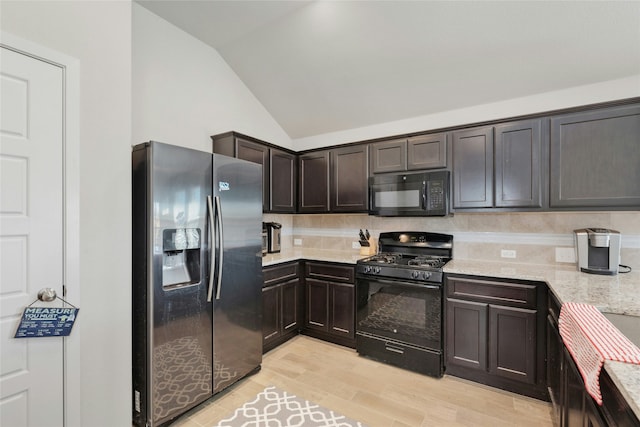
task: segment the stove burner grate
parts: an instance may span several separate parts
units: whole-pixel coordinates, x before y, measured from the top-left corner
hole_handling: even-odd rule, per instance
[[[433,256],[429,256],[427,257],[418,257],[408,261],[409,266],[429,267],[436,268],[442,268],[447,261],[447,258],[443,257]]]

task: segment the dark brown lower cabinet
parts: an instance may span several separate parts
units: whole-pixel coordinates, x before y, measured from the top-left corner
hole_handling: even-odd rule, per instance
[[[340,264],[313,262],[305,262],[305,328],[303,332],[308,335],[350,347],[355,348],[355,272],[353,266]]]
[[[549,293],[547,324],[547,380],[549,393],[553,405],[554,425],[562,427],[592,427],[617,426],[636,427],[640,426],[640,422],[609,376],[605,369],[601,370],[600,385],[603,405],[599,406],[586,391],[584,383],[572,357],[564,345],[558,330],[558,318],[561,305],[553,295]]]
[[[445,285],[446,298],[445,309],[445,373],[518,393],[547,400],[545,369],[545,342],[544,317],[546,302],[546,283],[513,282],[468,276],[448,276]]]
[[[300,280],[298,276],[298,262],[263,268],[263,275],[265,285],[262,290],[263,302],[263,353],[281,344],[299,333],[301,328],[302,312],[301,307],[302,301]]]

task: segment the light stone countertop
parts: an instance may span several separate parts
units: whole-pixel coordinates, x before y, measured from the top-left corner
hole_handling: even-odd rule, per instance
[[[301,248],[297,249],[291,249],[283,250],[279,253],[270,253],[265,255],[262,259],[262,263],[263,267],[291,261],[295,261],[304,259],[320,261],[353,264],[355,265],[358,260],[367,257],[359,254],[359,250],[346,251]]]
[[[596,306],[600,311],[629,315],[640,316],[640,272],[636,271],[629,273],[612,276],[595,275],[579,272],[574,266],[568,267],[549,265],[522,264],[464,260],[453,260],[446,264],[444,271],[448,273],[538,281],[544,281],[549,285],[549,289],[557,296],[560,303],[571,302],[585,303]],[[640,420],[640,365],[609,361],[605,361],[605,368],[616,385],[636,415]]]

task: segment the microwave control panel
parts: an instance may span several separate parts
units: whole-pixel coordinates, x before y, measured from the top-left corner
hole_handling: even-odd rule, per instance
[[[428,194],[427,198],[428,202],[427,210],[431,211],[436,210],[442,210],[445,208],[444,187],[444,182],[441,180],[436,180],[432,181],[429,181],[427,190]]]
[[[428,215],[448,215],[448,200],[449,178],[449,171],[436,171],[428,174],[425,191],[426,205],[425,207]]]

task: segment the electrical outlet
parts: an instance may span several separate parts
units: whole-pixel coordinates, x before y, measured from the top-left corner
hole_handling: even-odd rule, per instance
[[[555,247],[555,261],[561,263],[576,263],[575,252],[574,248],[562,247]]]
[[[510,250],[502,249],[501,252],[501,257],[504,258],[516,258],[516,251],[514,250]]]
[[[358,241],[352,241],[352,249],[359,249],[360,247],[360,245]]]
[[[303,242],[302,239],[294,239],[294,246],[302,246]]]

